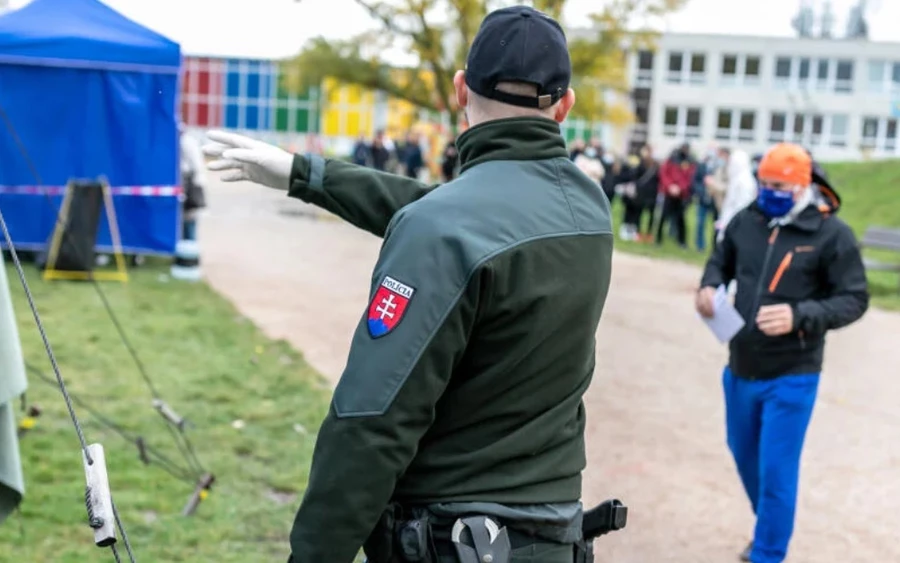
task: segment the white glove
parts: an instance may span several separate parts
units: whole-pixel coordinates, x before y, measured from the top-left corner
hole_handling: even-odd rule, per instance
[[[288,190],[294,155],[275,146],[240,135],[223,131],[210,131],[207,136],[213,142],[202,147],[205,155],[218,158],[208,164],[207,169],[215,171],[227,171],[221,178],[225,182],[249,181],[279,190]]]

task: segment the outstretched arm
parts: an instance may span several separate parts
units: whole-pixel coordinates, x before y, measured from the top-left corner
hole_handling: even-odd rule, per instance
[[[315,155],[308,156],[294,155],[276,146],[240,135],[222,131],[211,131],[206,135],[213,142],[202,149],[206,154],[217,159],[207,165],[209,169],[224,172],[220,179],[227,182],[249,181],[276,189],[288,191],[288,195],[315,205],[334,213],[357,227],[382,237],[397,211],[423,196],[437,185],[430,186],[409,178],[373,170],[365,167]]]
[[[400,209],[422,197],[438,185],[429,185],[407,177],[384,172],[338,160],[326,159],[317,155],[294,155],[290,178],[288,195],[319,207],[333,213],[348,222],[379,237],[383,237],[390,221]]]

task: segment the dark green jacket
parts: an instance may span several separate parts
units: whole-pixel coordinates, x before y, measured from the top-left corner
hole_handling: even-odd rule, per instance
[[[372,277],[371,304],[356,329],[346,368],[334,393],[331,409],[319,432],[308,486],[290,536],[294,562],[350,563],[390,500],[413,504],[472,502],[530,505],[579,501],[585,460],[583,395],[590,383],[595,364],[595,334],[609,286],[613,242],[609,203],[600,189],[570,162],[557,123],[537,117],[493,121],[469,129],[458,139],[462,170],[458,179],[437,187],[337,161],[296,157],[289,195],[313,203],[385,239]]]

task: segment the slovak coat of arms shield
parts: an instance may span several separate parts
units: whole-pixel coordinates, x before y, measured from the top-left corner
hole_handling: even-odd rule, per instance
[[[415,289],[389,276],[385,276],[375,293],[369,306],[367,320],[368,332],[372,338],[378,338],[391,332],[401,321],[406,311]]]

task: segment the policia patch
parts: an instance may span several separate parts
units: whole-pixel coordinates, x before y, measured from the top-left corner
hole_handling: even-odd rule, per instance
[[[415,292],[415,289],[389,276],[385,276],[374,296],[368,308],[367,324],[369,335],[373,338],[379,338],[391,332],[401,321]]]

